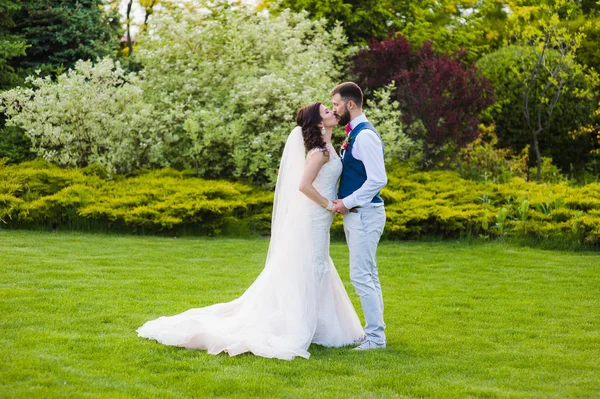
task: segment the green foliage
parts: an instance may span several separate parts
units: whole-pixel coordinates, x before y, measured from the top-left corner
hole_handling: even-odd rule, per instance
[[[532,145],[537,165],[537,180],[541,180],[541,155],[539,139],[546,134],[553,123],[554,111],[561,97],[569,93],[575,101],[594,101],[597,96],[593,91],[600,82],[597,73],[576,62],[576,52],[585,36],[583,27],[575,32],[571,32],[564,22],[572,19],[574,4],[565,0],[557,0],[551,4],[541,3],[535,6],[513,6],[514,13],[509,19],[511,36],[516,45],[519,56],[519,68],[514,69],[515,77],[522,86],[522,109],[524,118],[532,138]],[[573,88],[568,84],[578,80],[584,82],[583,86]]]
[[[0,159],[4,159],[11,163],[19,163],[33,158],[34,154],[31,150],[31,142],[22,130],[13,126],[9,126],[0,129]]]
[[[15,25],[12,18],[14,13],[18,11],[21,6],[21,2],[16,0],[0,0],[0,91],[14,86],[19,81],[18,76],[15,72],[14,68],[8,64],[12,58],[25,55],[25,51],[27,47],[24,37],[11,33],[11,29]]]
[[[487,114],[493,121],[498,139],[498,145],[502,148],[509,148],[518,153],[531,143],[531,133],[524,119],[522,109],[523,89],[516,72],[520,65],[520,53],[517,47],[504,47],[499,50],[485,56],[477,62],[477,66],[487,79],[491,81],[494,87],[497,102],[488,109]],[[542,156],[552,158],[565,174],[571,172],[571,165],[577,170],[582,170],[589,159],[593,141],[590,135],[583,135],[573,138],[568,132],[575,131],[581,125],[589,122],[595,105],[594,101],[577,98],[573,93],[578,90],[587,90],[592,89],[583,79],[579,78],[567,83],[569,91],[564,93],[557,103],[552,119],[552,124],[546,133],[539,137]]]
[[[176,165],[195,168],[199,176],[214,178],[235,178],[270,187],[274,185],[279,158],[287,136],[294,126],[295,114],[300,107],[315,101],[329,102],[329,90],[338,82],[346,41],[341,28],[326,29],[324,21],[310,21],[305,13],[297,14],[285,11],[275,17],[258,13],[253,7],[229,5],[223,2],[195,1],[175,8],[156,12],[150,21],[148,34],[142,37],[137,57],[145,67],[142,73],[145,95],[156,108],[156,117],[172,134],[180,138],[172,158]]]
[[[557,166],[552,163],[552,159],[548,157],[541,157],[542,165],[541,182],[552,183],[559,183],[567,180],[565,177]],[[529,168],[528,175],[533,179],[537,172],[536,168]]]
[[[295,12],[307,11],[310,17],[317,20],[324,17],[332,27],[339,20],[352,44],[364,45],[372,38],[379,40],[384,39],[390,32],[397,32],[407,37],[413,45],[420,46],[425,40],[433,40],[436,50],[442,52],[452,52],[462,48],[468,48],[472,51],[470,61],[479,54],[497,46],[500,41],[506,16],[498,2],[481,2],[476,4],[471,0],[445,0],[439,1],[429,0],[416,2],[404,0],[387,0],[383,1],[371,0],[338,0],[330,1],[308,0],[263,0],[260,5],[276,14],[287,7]]]
[[[396,162],[405,160],[415,153],[419,151],[419,146],[406,135],[403,130],[404,126],[401,122],[401,113],[399,103],[391,98],[396,89],[393,81],[389,85],[374,91],[371,99],[367,99],[365,103],[365,108],[369,119],[377,128],[381,135],[382,140],[385,147],[385,161],[388,166]]]
[[[119,45],[120,22],[117,8],[109,6],[108,2],[104,0],[64,0],[60,1],[42,0],[23,0],[19,11],[14,16],[15,25],[14,33],[23,36],[30,47],[25,55],[12,60],[10,65],[21,70],[23,75],[33,74],[37,70],[41,70],[43,75],[55,75],[74,67],[78,60],[94,60],[110,55],[116,55]]]
[[[0,165],[0,220],[9,227],[35,227],[152,233],[184,233],[210,235],[221,234],[244,235],[269,233],[273,193],[243,184],[194,178],[191,171],[181,172],[168,168],[127,178],[118,176],[108,181],[101,177],[105,171],[97,165],[82,169],[60,169],[41,159],[17,165]],[[389,182],[382,195],[386,203],[387,223],[384,236],[390,239],[409,239],[427,236],[446,237],[480,236],[485,237],[512,237],[580,243],[591,245],[600,245],[600,184],[591,184],[581,187],[570,186],[567,182],[540,184],[526,182],[520,178],[512,178],[505,184],[464,180],[456,173],[447,171],[414,173],[397,165],[389,169]],[[343,237],[342,217],[336,217],[332,229],[334,236]]]
[[[397,168],[389,172],[389,184],[382,192],[386,207],[387,215],[386,236],[392,239],[426,236],[450,237],[488,235],[547,239],[554,238],[584,242],[593,245],[600,244],[600,185],[592,184],[581,187],[570,186],[565,182],[554,184],[543,184],[529,183],[518,177],[513,178],[504,184],[464,180],[455,172],[428,172],[412,173],[405,169]],[[577,224],[577,234],[573,234],[573,224]]]
[[[14,68],[9,64],[10,60],[18,56],[23,56],[27,47],[26,43],[23,37],[11,33],[11,30],[15,25],[12,18],[13,14],[18,11],[21,6],[20,1],[12,0],[0,0],[0,91],[8,89],[17,85],[21,81]],[[22,131],[12,128],[6,128],[4,115],[0,114],[0,159],[6,159],[11,162],[18,162],[28,158],[29,152],[29,143],[23,137]]]
[[[460,151],[456,160],[455,168],[464,178],[481,181],[492,181],[496,183],[505,183],[513,177],[527,177],[527,159],[528,147],[518,156],[513,155],[509,149],[497,148],[498,139],[494,130],[494,126],[488,127],[480,124],[479,130],[482,132],[478,138]]]
[[[577,50],[577,60],[583,65],[593,68],[600,73],[600,14],[595,16],[582,16],[570,22],[569,27],[570,31],[577,31],[582,29],[586,36],[582,38],[580,46]]]
[[[351,43],[365,43],[372,38],[384,38],[392,29],[397,29],[399,11],[398,7],[400,2],[392,0],[336,0],[324,2],[317,0],[281,0],[277,1],[263,0],[260,7],[269,8],[273,13],[278,13],[285,9],[290,9],[296,12],[307,12],[310,17],[315,20],[326,19],[330,27],[334,27],[337,21],[341,22]]]
[[[294,123],[295,113],[302,106],[315,101],[330,102],[328,92],[338,81],[341,66],[337,61],[344,56],[342,48],[346,41],[340,29],[325,30],[323,23],[308,20],[304,14],[282,13],[276,17],[261,15],[251,8],[194,2],[181,7],[167,8],[153,16],[151,27],[137,56],[146,67],[140,74],[126,73],[121,66],[106,58],[95,64],[79,61],[74,69],[62,74],[54,81],[48,77],[28,77],[29,88],[18,88],[0,94],[0,111],[7,114],[8,124],[24,131],[36,155],[58,165],[84,167],[95,164],[105,167],[109,175],[131,173],[141,168],[172,166],[182,169],[193,168],[199,177],[243,180],[266,187],[273,187],[281,151]],[[382,92],[380,98],[372,104],[373,120],[382,123],[386,144],[394,158],[402,159],[411,144],[402,133],[401,126],[390,123],[398,113],[396,104],[385,104],[386,93]],[[211,13],[200,12],[203,3]]]
[[[508,183],[512,177],[519,177],[526,180],[533,180],[537,173],[537,169],[528,167],[529,146],[525,146],[520,154],[513,154],[509,149],[497,148],[498,139],[494,132],[494,127],[487,127],[483,125],[479,127],[484,133],[461,151],[455,162],[455,168],[464,178],[480,181],[491,181],[495,183]],[[542,167],[541,182],[548,183],[559,183],[567,180],[557,166],[552,163],[552,159],[548,157],[542,157]]]
[[[160,122],[154,119],[152,106],[144,101],[139,79],[136,75],[127,73],[110,59],[106,58],[95,65],[88,61],[79,61],[73,70],[59,76],[55,82],[48,77],[30,77],[26,80],[33,88],[17,88],[0,94],[0,111],[8,115],[7,125],[20,127],[31,142],[32,150],[40,157],[59,165],[84,167],[96,163],[104,165],[110,173],[126,173],[138,168],[165,165],[168,145],[177,139]]]
[[[104,172],[101,166],[90,166],[83,170],[59,168],[38,160],[17,165],[0,167],[0,220],[10,226],[25,226],[64,227],[73,229],[142,232],[159,232],[174,231],[213,235],[224,231],[230,234],[267,234],[271,226],[263,221],[269,220],[272,204],[272,193],[261,191],[246,185],[222,181],[209,181],[190,177],[189,173],[166,169],[145,173],[127,179],[121,178],[107,181],[98,176]]]
[[[497,47],[504,30],[503,26],[506,15],[499,2],[491,1],[474,2],[473,0],[428,0],[416,2],[406,1],[407,11],[399,12],[401,19],[401,26],[398,30],[415,46],[420,46],[426,41],[432,41],[435,51],[442,53],[450,53],[462,49],[469,49],[469,54],[464,61],[470,64],[478,57]]]

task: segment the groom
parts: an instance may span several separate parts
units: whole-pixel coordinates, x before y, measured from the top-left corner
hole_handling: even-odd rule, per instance
[[[360,299],[366,323],[365,330],[366,336],[354,350],[361,350],[385,348],[386,344],[384,329],[382,292],[376,262],[376,251],[386,220],[384,204],[379,192],[387,183],[383,154],[383,145],[380,137],[375,129],[367,120],[362,110],[363,94],[359,86],[351,82],[346,82],[335,87],[330,93],[333,103],[333,110],[339,120],[339,125],[346,126],[347,137],[342,150],[343,169],[338,190],[338,200],[334,201],[333,211],[344,214],[344,229],[350,255],[350,275],[352,283]]]

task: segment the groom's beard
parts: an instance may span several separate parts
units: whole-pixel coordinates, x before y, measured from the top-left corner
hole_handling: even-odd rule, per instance
[[[338,124],[343,127],[347,125],[351,121],[351,117],[349,111],[345,105],[344,109],[344,113],[341,115],[339,115],[340,120],[339,118]]]

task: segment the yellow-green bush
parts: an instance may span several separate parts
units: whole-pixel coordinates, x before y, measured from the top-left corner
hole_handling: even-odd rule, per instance
[[[555,184],[527,182],[520,178],[512,178],[507,183],[479,182],[462,179],[457,173],[447,171],[425,172],[412,172],[407,169],[397,168],[389,172],[389,182],[382,195],[386,203],[387,222],[385,235],[389,238],[411,238],[422,236],[456,237],[468,234],[478,236],[517,236],[541,238],[564,238],[575,239],[592,244],[600,244],[600,184],[592,184],[581,187],[571,186],[566,181]]]
[[[273,194],[246,184],[198,179],[188,173],[169,169],[141,172],[136,176],[126,178],[118,176],[113,180],[103,180],[101,171],[89,169],[61,169],[39,161],[13,166],[0,165],[0,220],[5,227],[60,227],[88,230],[107,230],[145,232],[182,232],[194,234],[269,234]],[[554,184],[538,184],[514,177],[504,184],[466,180],[453,172],[415,172],[397,167],[389,171],[389,182],[382,195],[386,203],[387,221],[385,236],[390,239],[411,239],[423,236],[456,237],[467,235],[486,237],[511,236],[576,240],[595,245],[600,244],[600,185],[572,186],[565,182]],[[343,236],[342,218],[337,216],[331,230],[338,237]]]
[[[238,183],[204,180],[191,177],[185,173],[169,169],[147,172],[137,176],[106,181],[84,170],[72,169],[61,169],[45,163],[41,169],[39,161],[13,166],[0,166],[0,218],[7,226],[22,227],[63,227],[79,229],[99,229],[144,232],[183,231],[213,235],[224,231],[234,234],[268,234],[270,226],[262,221],[270,219],[272,204],[272,193]]]

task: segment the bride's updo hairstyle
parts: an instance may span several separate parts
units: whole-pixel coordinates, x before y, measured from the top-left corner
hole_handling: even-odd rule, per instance
[[[320,122],[321,124],[322,118],[320,112],[321,102],[315,102],[317,103],[310,104],[300,109],[297,114],[296,119],[297,125],[301,127],[305,147],[307,152],[315,148],[319,148],[326,149],[326,144],[322,136],[321,128],[317,127]]]

